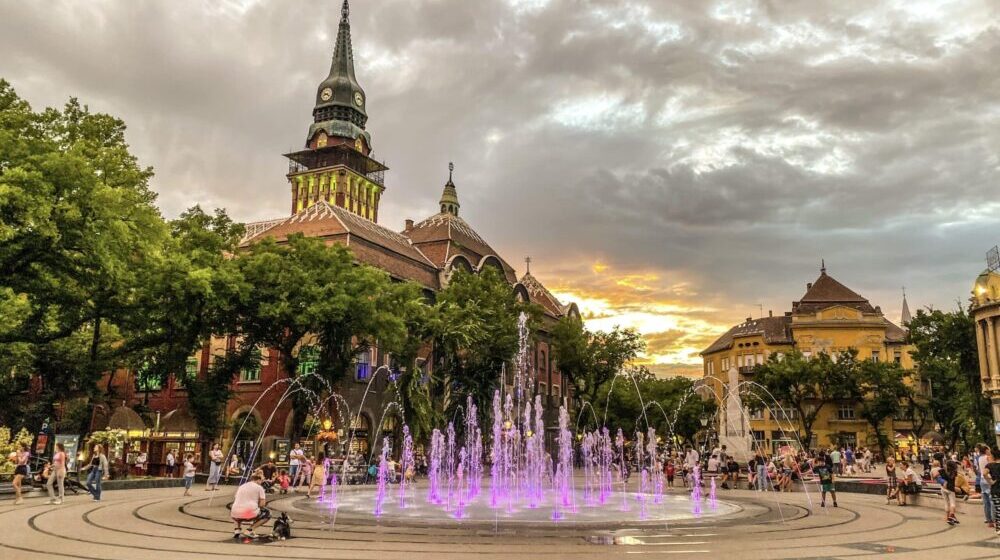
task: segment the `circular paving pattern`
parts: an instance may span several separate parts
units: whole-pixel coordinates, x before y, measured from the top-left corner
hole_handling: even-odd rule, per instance
[[[547,521],[530,524],[485,526],[481,523],[399,521],[315,510],[313,501],[300,494],[270,497],[271,510],[287,512],[294,521],[292,540],[262,544],[245,544],[232,540],[227,508],[233,488],[211,493],[198,490],[194,496],[184,498],[180,489],[106,491],[103,502],[93,502],[86,496],[69,497],[63,506],[47,506],[44,499],[29,499],[20,507],[7,500],[0,502],[0,559],[82,558],[104,559],[301,558],[385,559],[404,554],[403,560],[458,558],[603,558],[636,554],[666,557],[695,558],[702,557],[751,559],[884,557],[897,554],[907,558],[997,558],[1000,554],[1000,540],[983,526],[980,506],[969,504],[959,514],[962,525],[947,526],[938,507],[891,507],[881,497],[841,493],[839,508],[810,507],[810,497],[803,493],[761,494],[745,490],[720,492],[720,499],[734,506],[732,513],[666,523],[587,525]],[[924,499],[932,506],[940,502]]]

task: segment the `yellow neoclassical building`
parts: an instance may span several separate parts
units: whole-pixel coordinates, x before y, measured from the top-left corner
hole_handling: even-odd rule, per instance
[[[853,348],[858,352],[858,359],[898,362],[905,369],[913,369],[907,331],[887,319],[879,308],[828,274],[824,264],[817,279],[807,284],[805,294],[798,300],[793,302],[790,310],[779,316],[770,315],[758,319],[748,318],[725,333],[701,353],[704,364],[704,379],[718,395],[724,395],[724,386],[729,378],[729,371],[735,368],[740,380],[752,380],[754,367],[765,362],[771,354],[781,354],[796,349],[808,356],[824,352],[832,356]],[[858,446],[873,445],[874,436],[864,420],[859,417],[851,402],[825,406],[814,424],[814,440],[803,444],[811,447],[835,444]],[[793,443],[794,435],[783,429],[790,427],[786,418],[797,421],[795,410],[787,409],[772,412],[765,410],[752,413],[749,424],[753,439],[765,448],[774,450],[782,445]],[[909,438],[912,426],[907,422],[897,420],[883,429],[890,437]],[[901,324],[910,320],[908,305],[904,297]]]
[[[982,388],[983,392],[990,400],[992,405],[996,445],[1000,448],[1000,322],[1000,274],[992,266],[977,277],[973,290],[971,301],[971,313],[976,323],[976,330]]]

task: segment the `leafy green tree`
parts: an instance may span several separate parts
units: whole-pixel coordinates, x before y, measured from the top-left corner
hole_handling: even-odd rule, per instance
[[[599,403],[603,404],[607,391],[604,387],[621,372],[645,350],[645,342],[639,333],[632,329],[623,329],[616,327],[609,332],[600,331],[592,332],[584,328],[581,321],[574,317],[567,317],[560,320],[552,332],[553,342],[553,355],[561,373],[567,377],[573,385],[577,397],[594,405]]]
[[[849,380],[854,356],[845,352],[835,362],[826,352],[807,359],[799,350],[793,350],[783,355],[772,353],[765,363],[758,366],[752,379],[765,389],[750,387],[742,394],[745,404],[752,408],[790,407],[796,411],[798,422],[795,431],[801,430],[802,441],[809,446],[814,434],[813,427],[823,408],[848,395],[850,390]],[[788,419],[778,419],[783,425]]]
[[[139,166],[124,140],[125,124],[110,115],[92,113],[73,98],[60,110],[33,111],[6,82],[0,79],[0,268],[4,273],[0,278],[0,354],[32,355],[31,364],[18,369],[16,376],[37,374],[41,387],[18,411],[34,424],[54,413],[57,401],[95,392],[94,379],[115,366],[123,342],[120,324],[132,313],[133,302],[146,287],[139,279],[156,261],[168,232],[148,187],[151,170]]]
[[[617,379],[607,382],[600,388],[608,398],[606,416],[607,426],[613,431],[620,427],[629,438],[638,431],[645,433],[650,427],[655,429],[658,436],[666,440],[675,436],[679,443],[695,444],[696,434],[702,430],[701,419],[712,416],[718,408],[714,401],[700,398],[694,391],[694,382],[684,376],[660,380],[643,368],[634,368],[619,375]],[[604,422],[604,410],[597,409],[598,422]],[[592,429],[594,424],[588,423]],[[585,425],[581,419],[581,426]]]
[[[875,435],[879,449],[883,454],[890,444],[889,438],[883,430],[886,421],[900,415],[911,395],[912,389],[907,381],[910,374],[898,364],[887,362],[875,362],[870,360],[856,361],[849,368],[855,373],[850,377],[853,386],[849,398],[856,404],[858,415],[867,422]]]
[[[933,419],[940,425],[952,447],[961,439],[967,447],[977,442],[992,440],[990,403],[981,390],[978,355],[974,320],[963,308],[948,312],[937,310],[919,310],[908,325],[912,342],[917,347],[912,356],[917,365],[918,375],[931,390],[927,401]]]
[[[509,367],[518,349],[518,315],[525,310],[532,318],[532,324],[537,322],[538,310],[535,306],[522,304],[517,301],[511,287],[497,270],[488,267],[476,274],[456,269],[447,286],[437,294],[436,301],[425,320],[428,338],[434,348],[435,366],[426,391],[433,406],[434,416],[438,420],[449,418],[459,405],[464,405],[467,395],[475,400],[484,419],[494,391],[500,384],[501,375],[505,370],[509,380],[513,374]]]

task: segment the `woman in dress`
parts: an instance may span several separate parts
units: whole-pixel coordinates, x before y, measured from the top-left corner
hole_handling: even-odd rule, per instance
[[[12,459],[15,465],[13,481],[13,485],[15,492],[15,505],[23,504],[22,489],[23,480],[28,477],[28,463],[30,458],[30,454],[26,445],[22,443],[18,443],[17,450],[12,455]]]
[[[312,493],[314,488],[319,488],[319,497],[322,498],[325,494],[327,480],[326,461],[324,452],[320,452],[317,457],[310,482],[307,491],[307,498],[312,498]]]
[[[215,442],[209,454],[209,464],[210,468],[205,491],[213,491],[217,490],[221,473],[222,465],[224,457],[219,444]]]

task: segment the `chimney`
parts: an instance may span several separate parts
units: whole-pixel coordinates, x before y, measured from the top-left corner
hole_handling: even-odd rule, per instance
[[[773,317],[773,310],[769,310],[769,315],[767,316],[772,317]]]
[[[404,232],[408,232],[412,230],[414,225],[414,221],[411,219],[406,219],[405,222]]]
[[[746,319],[747,324],[748,323],[752,321],[752,317],[749,317],[749,315]]]
[[[811,289],[811,288],[813,284],[810,282],[811,283],[807,283],[807,290]]]

